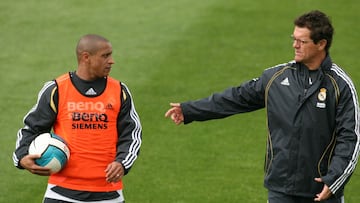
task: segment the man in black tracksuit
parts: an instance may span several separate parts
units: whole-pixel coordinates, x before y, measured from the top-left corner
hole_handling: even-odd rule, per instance
[[[326,15],[319,11],[312,11],[301,16],[294,21],[295,27],[292,37],[295,54],[294,60],[265,70],[260,77],[244,83],[238,87],[233,87],[204,99],[181,103],[171,103],[171,107],[164,116],[170,117],[176,124],[222,118],[236,114],[253,111],[262,108],[266,108],[267,114],[268,134],[264,184],[268,191],[268,203],[304,203],[318,201],[324,201],[330,203],[339,203],[344,201],[343,193],[344,188],[355,168],[358,159],[360,143],[359,124],[359,112],[357,94],[352,81],[342,69],[333,63],[329,55],[329,49],[332,41],[333,29],[330,21]]]

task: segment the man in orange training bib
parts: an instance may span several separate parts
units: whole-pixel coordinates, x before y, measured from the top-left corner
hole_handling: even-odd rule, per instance
[[[41,90],[36,104],[24,118],[24,127],[18,131],[18,137],[13,158],[15,166],[21,169],[26,169],[34,174],[49,176],[48,184],[43,203],[68,202],[91,202],[114,203],[125,202],[122,191],[123,187],[122,177],[128,173],[137,158],[141,144],[142,130],[140,120],[135,108],[129,89],[125,84],[108,76],[114,62],[112,55],[112,45],[108,40],[98,35],[90,34],[84,36],[80,39],[76,48],[78,67],[76,71],[63,74],[54,80],[47,82]],[[65,167],[59,173],[51,174],[49,169],[36,165],[34,161],[39,155],[28,155],[29,144],[41,133],[50,132],[51,129],[65,140],[70,150],[71,155]]]

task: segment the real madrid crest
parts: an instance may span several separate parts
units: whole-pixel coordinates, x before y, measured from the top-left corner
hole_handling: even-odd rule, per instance
[[[326,100],[326,94],[327,90],[325,88],[321,88],[319,93],[318,96],[318,100],[323,102],[324,101]]]

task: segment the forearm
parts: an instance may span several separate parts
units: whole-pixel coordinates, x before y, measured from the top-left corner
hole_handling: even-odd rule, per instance
[[[335,147],[333,151],[333,156],[330,163],[328,172],[323,178],[324,182],[328,185],[330,190],[335,193],[343,188],[348,181],[355,169],[359,155],[360,143],[359,120],[358,116],[359,112],[357,97],[351,94],[350,95],[350,91],[343,91],[342,97],[340,98],[338,108],[337,106],[336,129],[336,143]]]
[[[189,123],[193,121],[202,121],[214,119],[218,119],[230,116],[235,114],[247,112],[256,110],[265,107],[263,102],[258,102],[259,95],[262,94],[255,89],[255,85],[253,81],[250,81],[238,87],[229,88],[224,91],[220,93],[216,93],[206,98],[198,100],[181,103],[181,107],[184,117],[184,122],[185,124]]]
[[[28,149],[31,142],[35,137],[41,133],[50,131],[53,124],[56,118],[56,114],[49,104],[51,100],[54,104],[52,90],[56,87],[54,82],[50,82],[45,84],[43,88],[40,92],[36,103],[32,109],[28,112],[24,118],[24,127],[19,130],[17,134],[16,148],[13,154],[14,165],[19,168],[23,168],[20,165],[20,161],[24,156],[28,154]],[[57,101],[54,102],[57,103]]]

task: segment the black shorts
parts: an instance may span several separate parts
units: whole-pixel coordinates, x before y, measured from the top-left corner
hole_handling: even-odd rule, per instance
[[[61,200],[59,200],[48,198],[44,198],[43,203],[73,203],[71,202]],[[121,202],[119,203],[125,203],[125,201]]]
[[[268,203],[315,203],[314,198],[310,198],[295,196],[289,195],[282,193],[274,191],[268,191]],[[341,198],[332,198],[325,201],[322,201],[322,203],[344,203],[344,197],[339,197]]]

